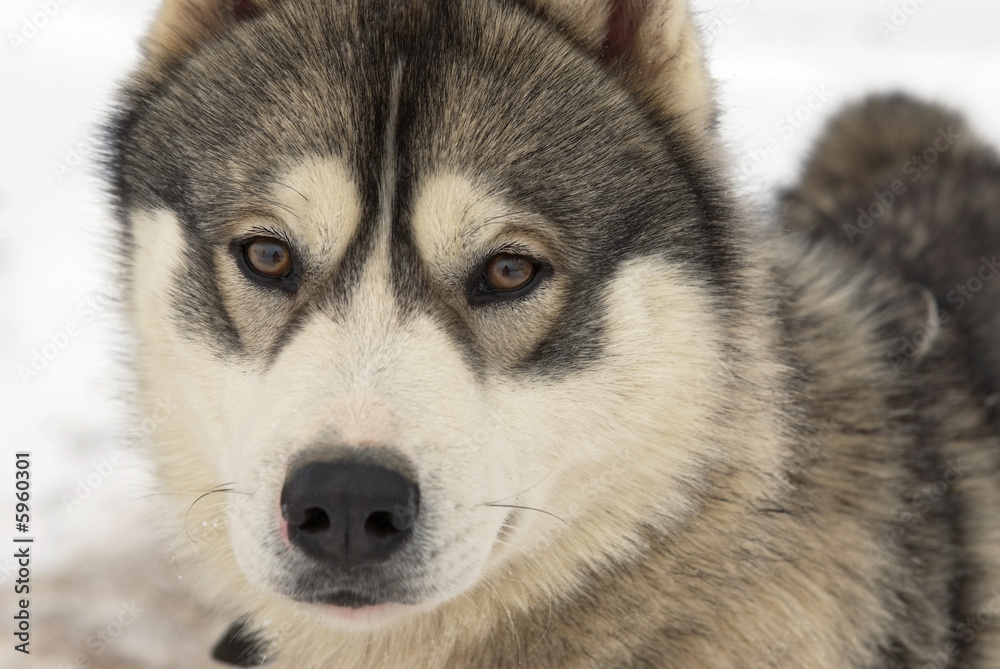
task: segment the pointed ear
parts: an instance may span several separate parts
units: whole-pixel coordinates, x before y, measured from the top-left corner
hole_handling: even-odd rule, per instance
[[[178,60],[192,51],[201,43],[222,32],[238,21],[249,19],[273,4],[274,0],[164,0],[144,45],[147,58],[154,63],[161,65]]]
[[[707,131],[713,126],[715,114],[711,82],[704,61],[701,41],[685,0],[528,0],[565,29],[578,41],[586,45],[599,58],[620,73],[630,87],[662,110],[687,121],[694,130]]]

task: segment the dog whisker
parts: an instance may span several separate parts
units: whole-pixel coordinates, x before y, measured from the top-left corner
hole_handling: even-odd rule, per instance
[[[189,541],[197,544],[197,540],[192,537],[188,530],[188,519],[191,512],[200,501],[214,494],[231,493],[253,496],[251,493],[242,492],[228,486],[235,485],[232,483],[226,483],[218,486],[206,492],[201,493],[193,500],[184,516],[184,532]]]
[[[503,504],[489,503],[478,505],[483,506],[499,508],[505,508],[523,510],[533,511],[547,515],[552,517],[567,525],[568,527],[569,523],[562,518],[555,514],[545,510],[527,506]]]

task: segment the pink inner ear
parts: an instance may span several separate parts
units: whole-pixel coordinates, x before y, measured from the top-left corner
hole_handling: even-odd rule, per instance
[[[237,20],[242,20],[251,18],[257,14],[259,9],[253,0],[230,0],[231,11]]]
[[[608,62],[617,60],[627,53],[634,41],[642,15],[645,10],[645,0],[612,0],[612,10],[608,22],[606,37],[602,49],[602,58]]]

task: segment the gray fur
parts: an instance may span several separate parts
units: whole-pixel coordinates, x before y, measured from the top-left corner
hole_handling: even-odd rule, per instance
[[[989,405],[1000,371],[990,343],[1000,281],[992,283],[952,319],[946,320],[951,286],[978,271],[982,249],[999,254],[997,158],[965,136],[965,126],[943,112],[897,99],[875,101],[842,117],[822,141],[800,187],[786,196],[782,228],[761,236],[740,219],[713,132],[700,124],[714,109],[693,110],[679,93],[655,90],[640,52],[609,50],[547,0],[282,0],[243,20],[211,12],[172,41],[152,42],[144,67],[127,87],[112,132],[111,172],[126,241],[124,255],[138,277],[143,246],[134,227],[142,212],[167,211],[181,222],[185,250],[169,284],[171,335],[213,364],[265,378],[291,363],[306,338],[383,309],[395,329],[429,322],[445,334],[485,397],[497,385],[580,389],[588,373],[613,375],[631,340],[620,333],[628,301],[614,297],[621,279],[638,266],[659,272],[636,292],[677,288],[676,315],[646,312],[663,338],[678,337],[677,360],[708,360],[695,383],[664,376],[655,396],[632,397],[627,384],[596,389],[590,414],[618,400],[645,408],[642,421],[614,426],[601,465],[611,495],[580,516],[621,530],[612,545],[589,545],[589,522],[553,521],[551,547],[504,562],[510,579],[487,578],[460,597],[420,613],[417,625],[355,635],[310,622],[267,639],[279,667],[377,666],[462,667],[621,667],[1000,668],[1000,628],[974,621],[1000,612],[1000,532],[996,522],[1000,454]],[[525,301],[474,309],[464,298],[474,264],[455,270],[430,262],[416,221],[421,189],[443,167],[461,174],[482,191],[516,204],[527,233],[545,238],[552,275]],[[295,241],[304,268],[301,289],[286,297],[225,279],[235,221],[273,210],[269,194],[282,174],[314,155],[342,158],[359,189],[361,221],[337,258]],[[232,564],[227,531],[198,547],[227,579],[216,596],[261,627],[297,605],[267,589],[293,577],[298,560],[271,534],[253,547],[289,573],[244,581]],[[962,127],[963,139],[851,249],[842,227],[939,127]],[[412,604],[429,586],[433,539],[448,530],[449,501],[430,496],[421,547],[390,565]],[[216,460],[209,444],[190,445],[153,447],[168,488],[206,479]],[[140,316],[152,294],[133,294],[146,395],[169,375],[160,333]],[[627,437],[686,401],[696,415],[679,440],[652,444],[632,457]],[[392,298],[374,304],[364,286],[384,263]],[[637,3],[589,1],[582,14],[604,16]],[[281,442],[263,468],[280,472],[290,458]],[[676,2],[656,2],[663,19],[684,20]],[[691,77],[680,49],[664,70]],[[410,352],[395,350],[370,366],[390,368]],[[538,566],[544,558],[574,565],[550,574]],[[481,464],[516,476],[518,461]],[[533,509],[520,508],[504,520],[516,528]],[[701,314],[682,312],[687,294],[704,307]],[[191,422],[222,421],[198,406]],[[413,395],[433,392],[434,383],[417,378]],[[566,478],[565,497],[591,482]],[[624,514],[632,504],[649,511],[641,520]],[[339,359],[326,374],[350,377]],[[655,488],[641,478],[663,467]],[[682,452],[685,469],[663,465]]]

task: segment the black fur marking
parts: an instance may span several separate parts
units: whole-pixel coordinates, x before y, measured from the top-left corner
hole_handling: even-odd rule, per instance
[[[940,434],[939,426],[930,421],[921,406],[932,404],[935,387],[930,383],[919,396],[906,395],[892,398],[892,402],[901,413],[905,411],[909,413],[900,428],[914,436],[912,446],[904,456],[908,456],[913,491],[910,499],[903,500],[903,509],[912,509],[925,502],[923,490],[941,480],[948,466],[933,435]],[[927,513],[927,522],[939,526],[941,534],[949,537],[948,550],[944,550],[938,569],[951,575],[944,594],[949,623],[947,628],[952,631],[956,622],[964,618],[963,613],[967,606],[967,594],[964,585],[965,562],[964,517],[960,511],[962,504],[959,492],[952,487],[931,505]],[[909,531],[900,542],[902,550],[910,554],[908,562],[917,563],[926,552],[923,542],[912,538]],[[932,579],[936,574],[923,575],[918,569],[911,574],[912,579]],[[899,592],[885,594],[904,602],[910,598],[906,593]],[[953,660],[961,660],[966,648],[956,648],[957,654],[947,654]],[[933,583],[919,584],[920,592],[934,592]],[[921,630],[926,640],[933,639],[932,630]],[[931,649],[933,656],[946,649],[939,647]],[[926,615],[913,617],[917,619],[932,619]],[[952,641],[950,635],[941,642]]]
[[[260,10],[256,3],[251,0],[230,0],[230,8],[232,13],[237,20],[246,20],[257,16]]]
[[[222,663],[239,667],[250,667],[263,666],[269,662],[267,643],[261,639],[258,633],[249,627],[249,619],[240,619],[232,624],[212,650],[212,658]]]
[[[177,312],[179,327],[185,335],[198,339],[207,333],[218,344],[220,354],[229,355],[241,353],[243,346],[240,333],[232,319],[220,292],[217,278],[219,269],[210,244],[206,242],[198,229],[191,225],[183,225],[186,247],[185,251],[188,259],[182,273],[175,278],[170,290],[171,306]]]
[[[878,652],[879,657],[875,664],[871,665],[868,669],[905,669],[912,666],[909,653],[907,653],[903,644],[897,638],[891,638],[879,647]]]
[[[623,261],[649,254],[691,269],[693,278],[708,285],[722,303],[739,299],[741,274],[725,187],[677,123],[623,88],[619,75],[547,22],[540,27],[566,53],[558,72],[528,72],[542,57],[538,40],[512,40],[510,54],[484,50],[490,10],[474,3],[418,3],[386,2],[350,8],[337,4],[310,7],[312,24],[352,25],[354,37],[345,40],[298,25],[306,18],[279,4],[260,19],[289,25],[305,41],[254,42],[252,54],[240,25],[212,38],[201,50],[168,71],[154,96],[135,95],[119,122],[113,164],[121,215],[135,207],[172,209],[184,220],[188,235],[197,229],[198,251],[233,241],[218,237],[223,225],[269,205],[262,196],[276,176],[306,155],[338,155],[351,164],[363,201],[362,222],[338,267],[319,272],[331,282],[326,292],[304,285],[309,295],[266,346],[273,361],[315,310],[335,314],[347,305],[374,247],[389,109],[388,84],[398,63],[403,69],[395,141],[396,158],[391,245],[396,302],[414,314],[431,314],[440,320],[476,369],[484,369],[489,347],[418,256],[409,227],[413,190],[420,179],[447,165],[470,175],[482,186],[543,217],[558,231],[563,247],[552,266],[572,287],[572,297],[550,332],[540,333],[533,351],[525,351],[519,370],[550,374],[588,366],[601,352],[602,291]],[[174,301],[184,318],[219,340],[222,353],[240,353],[239,337],[206,270],[214,263],[204,256],[191,264],[196,281]],[[310,91],[323,113],[293,113],[282,103],[287,85]],[[224,48],[229,68],[203,69],[201,54]],[[526,22],[540,19],[519,3],[499,3],[504,11],[517,10]],[[468,99],[452,100],[440,92],[458,90]],[[466,126],[448,125],[464,109]],[[304,73],[319,73],[325,78],[301,82]],[[450,133],[466,134],[461,146],[450,140]],[[508,124],[517,124],[522,135],[508,133]],[[594,125],[601,118],[617,119],[614,124]],[[330,20],[327,12],[351,15]]]

